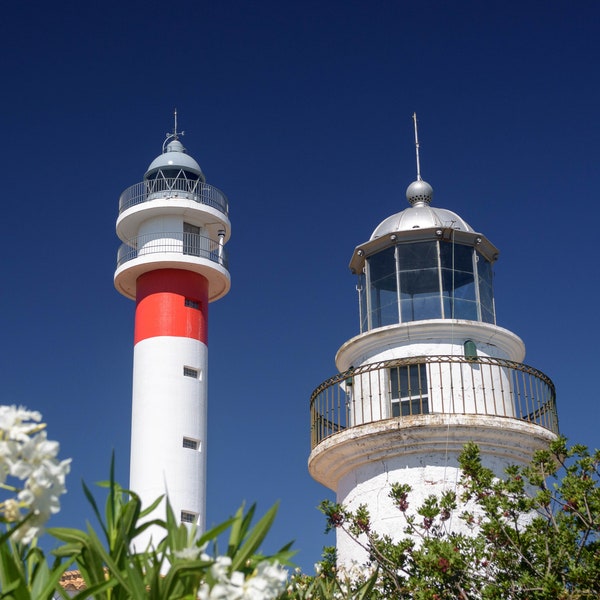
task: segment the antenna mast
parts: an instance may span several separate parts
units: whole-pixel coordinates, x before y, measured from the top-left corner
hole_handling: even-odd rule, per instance
[[[417,177],[417,182],[422,180],[420,172],[419,144],[418,135],[417,119],[416,112],[413,113],[414,129],[415,137],[416,155]]]
[[[185,133],[184,131],[178,132],[177,129],[178,124],[177,115],[177,110],[175,107],[174,112],[174,128],[173,132],[166,132],[166,138],[163,144],[163,153],[165,152],[165,148],[169,140],[173,139],[177,141],[181,135],[182,137]]]

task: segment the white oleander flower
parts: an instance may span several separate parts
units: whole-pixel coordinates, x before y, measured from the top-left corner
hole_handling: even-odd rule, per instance
[[[71,459],[60,461],[56,458],[59,450],[59,443],[48,439],[39,412],[15,406],[0,406],[0,486],[17,492],[16,497],[7,499],[0,503],[0,508],[8,522],[15,522],[22,518],[21,510],[26,511],[30,516],[24,525],[14,530],[13,539],[28,544],[42,531],[43,526],[50,516],[60,510],[59,496],[66,492],[65,479],[70,469]],[[15,477],[20,483],[16,485],[6,485],[8,477]]]
[[[174,557],[184,560],[194,560],[199,559],[204,562],[208,563],[213,561],[212,557],[203,551],[206,549],[207,544],[205,544],[201,546],[195,546],[193,545],[174,552]]]
[[[257,589],[262,586],[265,591],[268,589],[272,591],[273,589],[277,588],[279,593],[284,587],[287,581],[288,575],[288,571],[277,562],[272,563],[268,561],[263,561],[257,565],[254,576],[249,580],[250,586]]]
[[[247,577],[240,571],[235,571],[229,575],[229,569],[231,565],[230,557],[218,556],[211,568],[211,575],[216,582],[211,586],[207,583],[202,584],[197,595],[198,600],[275,600],[284,589],[287,583],[288,572],[276,562],[262,561],[251,575]]]
[[[229,581],[229,568],[231,567],[232,561],[230,557],[226,556],[217,556],[213,564],[210,569],[211,575],[215,581],[220,582]]]
[[[30,411],[22,407],[0,405],[0,436],[10,440],[25,441],[28,439],[29,435],[38,431],[46,425],[38,424],[41,420],[41,414],[36,411]]]
[[[198,547],[188,547],[181,550],[173,552],[175,557],[184,560],[195,560],[201,555],[202,549]]]
[[[47,440],[47,436],[46,431],[41,431],[30,438],[25,439],[19,449],[19,460],[15,461],[11,467],[11,475],[24,480],[37,470],[41,468],[46,468],[51,470],[56,462],[55,459],[59,450],[59,443],[55,441]]]
[[[9,522],[13,522],[18,521],[21,517],[20,509],[19,504],[15,499],[9,497],[3,504],[2,508],[4,515],[5,519]]]

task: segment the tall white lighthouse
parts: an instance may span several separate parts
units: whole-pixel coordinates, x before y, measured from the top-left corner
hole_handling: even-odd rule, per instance
[[[501,475],[507,465],[528,463],[536,450],[545,447],[558,433],[554,385],[541,371],[524,364],[525,348],[519,336],[497,325],[491,273],[499,252],[495,246],[454,212],[432,206],[433,188],[421,178],[416,120],[414,115],[417,156],[417,180],[409,185],[406,194],[410,206],[379,223],[369,240],[355,248],[349,267],[357,277],[360,332],[342,345],[335,358],[339,372],[316,388],[311,397],[312,450],[309,459],[310,475],[336,493],[337,501],[353,509],[364,503],[371,514],[374,530],[397,539],[403,535],[405,521],[387,494],[392,483],[407,483],[413,488],[409,506],[418,507],[427,496],[455,488],[459,479],[458,455],[467,441],[478,443],[484,465]],[[337,534],[338,562],[343,568],[366,562],[366,553],[340,529]],[[451,522],[455,531],[461,530],[461,520]]]
[[[130,187],[121,194],[116,230],[121,241],[114,278],[115,287],[120,293],[136,301],[134,344],[130,484],[146,506],[161,495],[167,494],[176,516],[181,522],[205,525],[206,440],[207,436],[207,362],[208,304],[226,295],[231,285],[224,246],[230,235],[227,198],[221,191],[207,183],[199,165],[186,151],[180,140],[175,112],[175,127],[165,140],[162,153],[151,162],[141,182]],[[141,547],[151,539],[151,531],[139,542]]]

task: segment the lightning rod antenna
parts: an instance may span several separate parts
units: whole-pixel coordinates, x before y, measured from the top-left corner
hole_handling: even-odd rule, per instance
[[[417,117],[415,111],[413,114],[414,127],[415,139],[416,155],[417,177],[417,181],[422,181],[420,170],[419,144],[418,136]]]
[[[163,143],[163,153],[165,152],[165,148],[167,144],[170,140],[178,140],[180,136],[186,135],[184,131],[179,132],[177,131],[178,123],[177,114],[177,110],[175,107],[174,112],[174,127],[173,132],[167,132],[165,141]]]
[[[178,123],[178,113],[176,107],[174,110],[174,129],[172,134],[169,134],[176,140],[178,140],[180,135],[181,136],[185,135],[184,131],[179,132],[177,131]]]

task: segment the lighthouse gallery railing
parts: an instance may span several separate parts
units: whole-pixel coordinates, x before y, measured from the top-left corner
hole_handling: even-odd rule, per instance
[[[554,383],[544,374],[535,368],[508,360],[486,357],[442,356],[418,356],[383,361],[354,368],[329,378],[314,390],[310,398],[311,421],[311,449],[330,436],[352,427],[387,419],[399,419],[408,425],[412,416],[422,414],[463,414],[488,415],[518,419],[539,425],[558,434],[558,424]]]
[[[226,250],[219,242],[208,237],[193,233],[183,232],[161,232],[141,235],[122,244],[119,248],[117,256],[117,268],[129,261],[145,256],[156,254],[169,254],[184,255],[207,259],[228,269],[228,260]]]
[[[214,208],[227,215],[228,211],[228,200],[224,193],[217,188],[199,180],[194,180],[178,177],[170,178],[151,179],[136,184],[126,189],[121,195],[119,201],[119,214],[131,207],[141,203],[157,199],[187,199]]]

